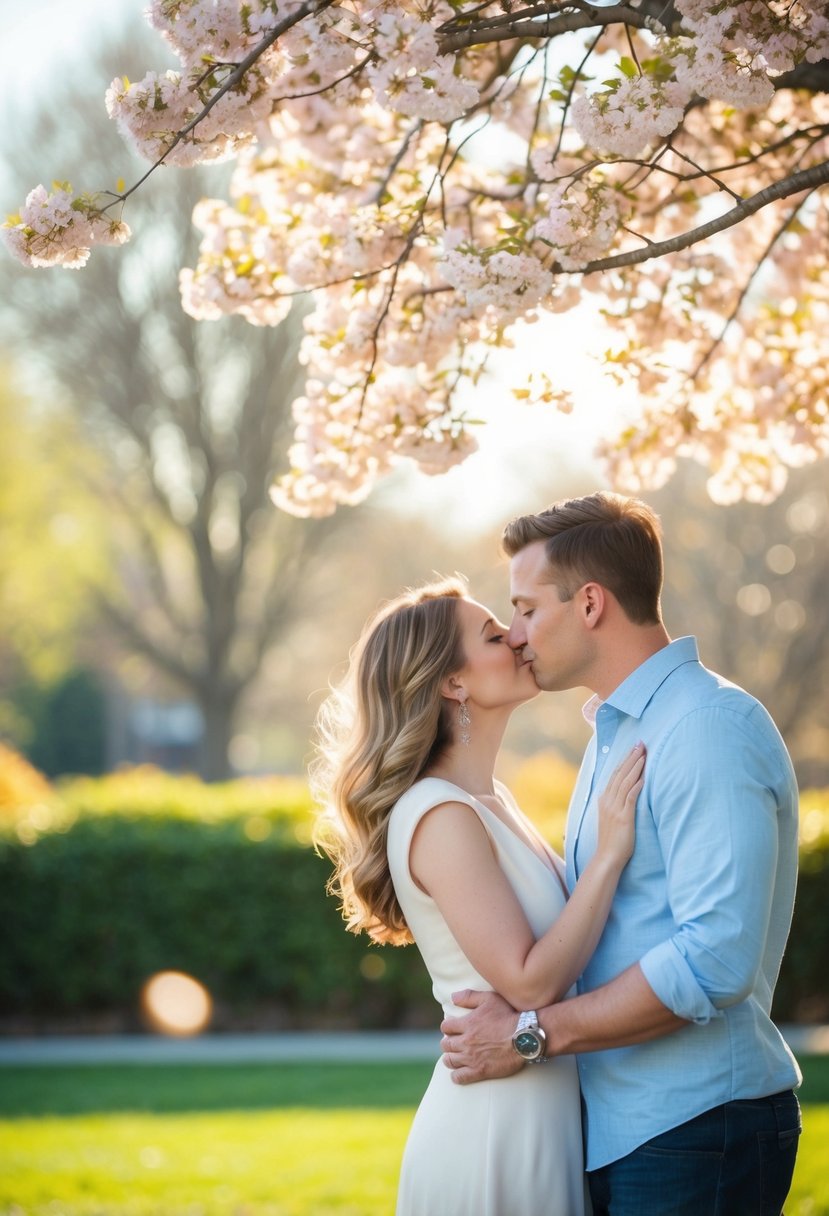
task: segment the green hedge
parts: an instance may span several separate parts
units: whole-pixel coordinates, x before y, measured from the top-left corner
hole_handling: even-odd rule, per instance
[[[283,808],[271,796],[197,819],[188,805],[169,812],[131,805],[129,813],[105,813],[88,798],[64,796],[59,814],[34,807],[0,838],[0,1012],[41,1020],[115,1012],[128,1022],[136,1016],[140,988],[154,972],[170,969],[185,971],[205,983],[217,1005],[217,1025],[251,1024],[266,1011],[272,1022],[288,1026],[359,1026],[434,1025],[437,1019],[428,980],[416,949],[378,948],[347,933],[333,900],[324,894],[329,867],[308,845],[309,808],[299,796]],[[804,837],[795,921],[777,992],[775,1014],[782,1020],[829,1018],[829,917],[825,914],[829,880],[829,794],[804,794]]]
[[[800,808],[800,853],[799,876],[793,923],[775,994],[774,1015],[781,1021],[829,1022],[829,838],[829,790],[807,790],[802,793]]]
[[[308,847],[277,833],[255,841],[246,836],[247,818],[216,824],[159,819],[143,820],[112,816],[79,820],[66,831],[44,834],[28,846],[8,837],[0,843],[0,919],[6,928],[0,947],[0,1008],[4,1013],[39,1017],[136,1010],[142,984],[158,970],[181,970],[198,978],[211,991],[220,1019],[232,1024],[265,1008],[285,1024],[398,1025],[417,1013],[435,1020],[428,983],[416,952],[377,948],[346,933],[334,901],[323,894],[329,866]]]

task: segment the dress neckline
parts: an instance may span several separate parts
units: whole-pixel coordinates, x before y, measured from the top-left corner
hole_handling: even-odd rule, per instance
[[[471,800],[479,807],[496,823],[515,840],[519,842],[547,871],[556,877],[566,898],[568,894],[563,876],[557,867],[554,853],[528,819],[527,822],[532,830],[532,834],[537,836],[539,845],[547,855],[546,858],[521,835],[510,827],[500,816],[478,797],[446,778],[434,776],[426,776],[419,781],[437,781],[458,791]],[[508,806],[506,809],[512,813]],[[517,808],[524,818],[523,813]]]

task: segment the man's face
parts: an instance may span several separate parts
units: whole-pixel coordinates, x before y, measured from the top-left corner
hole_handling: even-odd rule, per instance
[[[550,580],[551,573],[543,541],[536,541],[521,550],[510,560],[510,589],[514,612],[507,639],[508,644],[515,649],[522,649],[523,657],[531,661],[532,673],[539,688],[548,691],[558,691],[580,686],[585,683],[585,673],[593,652],[591,632],[583,626],[579,608],[579,596],[562,602],[558,586]]]

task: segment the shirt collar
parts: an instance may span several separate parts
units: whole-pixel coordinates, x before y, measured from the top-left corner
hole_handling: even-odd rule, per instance
[[[657,690],[672,672],[686,663],[700,661],[696,639],[690,635],[673,641],[651,656],[631,673],[603,702],[597,694],[591,697],[581,710],[586,720],[593,726],[599,708],[605,703],[632,717],[639,718]]]

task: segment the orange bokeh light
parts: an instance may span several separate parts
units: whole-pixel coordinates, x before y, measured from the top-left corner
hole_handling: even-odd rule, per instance
[[[186,1037],[200,1034],[209,1024],[212,1014],[212,1002],[209,992],[199,981],[183,972],[173,971],[164,971],[155,974],[144,984],[141,994],[141,1008],[145,1019],[153,1029],[162,1034],[179,1037]]]

